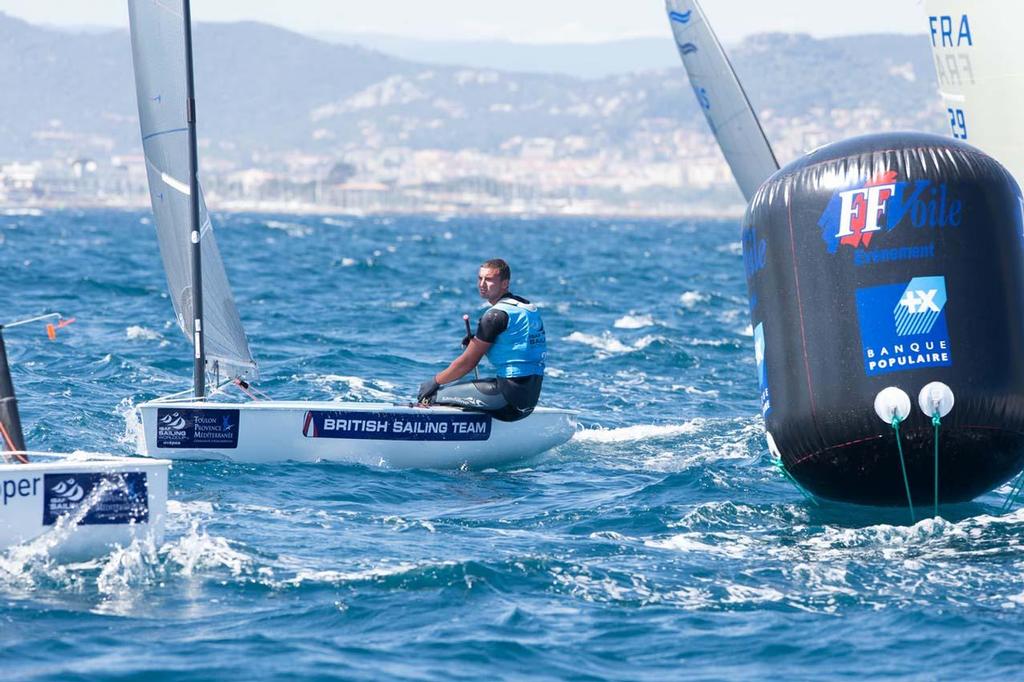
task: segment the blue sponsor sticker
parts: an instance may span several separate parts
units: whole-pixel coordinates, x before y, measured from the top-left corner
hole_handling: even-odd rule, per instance
[[[757,367],[761,406],[762,417],[766,418],[771,411],[770,391],[768,385],[767,369],[765,358],[765,344],[763,326],[763,322],[758,324],[754,329],[755,359]]]
[[[417,414],[355,411],[323,411],[315,410],[306,412],[303,424],[303,435],[308,438],[329,438],[375,440],[420,441],[485,441],[490,437],[492,417],[488,414],[476,413],[455,414],[431,413],[427,410]]]
[[[200,409],[158,408],[157,421],[157,448],[237,448],[239,425],[239,409]]]
[[[45,474],[43,484],[44,501],[43,512],[43,525],[53,525],[61,516],[81,513],[83,505],[87,507],[77,524],[82,525],[105,525],[149,521],[147,476],[145,472],[127,472],[123,473],[79,473]]]
[[[947,297],[944,277],[940,276],[916,277],[905,283],[858,289],[856,295],[865,370],[869,376],[921,368],[952,365],[952,356],[945,311]]]

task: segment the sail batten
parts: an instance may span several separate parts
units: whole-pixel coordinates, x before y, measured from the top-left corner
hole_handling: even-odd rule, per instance
[[[779,168],[777,161],[758,119],[723,49],[714,34],[697,0],[666,0],[666,9],[677,48],[700,106],[738,185],[748,202],[762,183]]]
[[[193,343],[195,338],[192,294],[190,207],[192,193],[189,186],[189,152],[187,106],[187,72],[183,0],[128,0],[132,51],[141,134],[152,207],[161,255],[176,319],[185,336]],[[216,360],[222,373],[249,379],[257,378],[257,370],[234,301],[201,187],[198,192],[200,236],[202,256],[203,329],[208,370]]]

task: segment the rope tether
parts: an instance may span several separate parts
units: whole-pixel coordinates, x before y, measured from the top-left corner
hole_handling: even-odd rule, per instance
[[[941,418],[938,406],[936,406],[932,418],[932,423],[934,427],[934,518],[939,516],[938,508],[939,502],[939,433]]]
[[[1006,513],[1011,510],[1019,495],[1024,487],[1024,470],[1014,482],[1010,492],[1003,504],[1001,509],[1002,513]]]
[[[796,480],[785,467],[780,458],[772,457],[772,462],[804,497],[813,504],[817,506],[818,503],[815,497],[799,484]]]
[[[899,428],[900,420],[898,416],[894,413],[891,423],[896,435],[896,439],[904,484],[912,523],[916,523],[916,518],[913,506],[908,477],[900,436]]]

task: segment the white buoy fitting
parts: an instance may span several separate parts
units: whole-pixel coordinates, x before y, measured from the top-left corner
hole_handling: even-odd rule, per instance
[[[769,452],[774,459],[781,462],[782,460],[781,452],[780,452],[774,439],[771,433],[766,431],[766,439]]]
[[[955,401],[953,392],[949,386],[941,382],[935,381],[924,386],[921,390],[918,397],[918,405],[922,411],[926,416],[931,417],[938,411],[940,417],[944,417],[952,410]]]
[[[911,401],[907,393],[899,388],[891,386],[879,391],[874,401],[874,409],[879,418],[886,423],[891,424],[894,416],[901,422],[905,420],[911,411]]]

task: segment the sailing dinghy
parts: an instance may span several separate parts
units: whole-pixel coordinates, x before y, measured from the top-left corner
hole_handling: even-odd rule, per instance
[[[961,140],[981,149],[1001,162],[1020,184],[1024,183],[1024,135],[1020,131],[1019,113],[1024,107],[1024,53],[1019,44],[1018,29],[1024,19],[1024,8],[1021,4],[994,0],[926,0],[924,4],[939,90],[944,106],[944,124],[954,139]]]
[[[135,539],[151,538],[158,545],[162,543],[166,513],[167,481],[169,460],[137,457],[118,457],[93,453],[39,453],[26,450],[14,389],[10,374],[2,330],[0,325],[0,436],[3,461],[0,465],[0,550],[31,542],[53,559],[76,560],[102,555],[116,546],[127,546]]]
[[[172,458],[209,459],[254,462],[334,460],[397,467],[450,468],[486,468],[524,461],[571,439],[576,427],[575,411],[538,407],[527,419],[504,423],[486,414],[447,407],[423,407],[404,404],[259,400],[249,388],[258,373],[232,295],[198,180],[189,0],[128,0],[132,49],[140,124],[153,212],[170,293],[179,325],[194,347],[193,387],[186,397],[169,396],[139,404],[143,433],[139,447],[141,453]],[[254,399],[250,402],[227,402],[222,387],[234,382]],[[213,391],[208,390],[207,377],[213,377]]]

